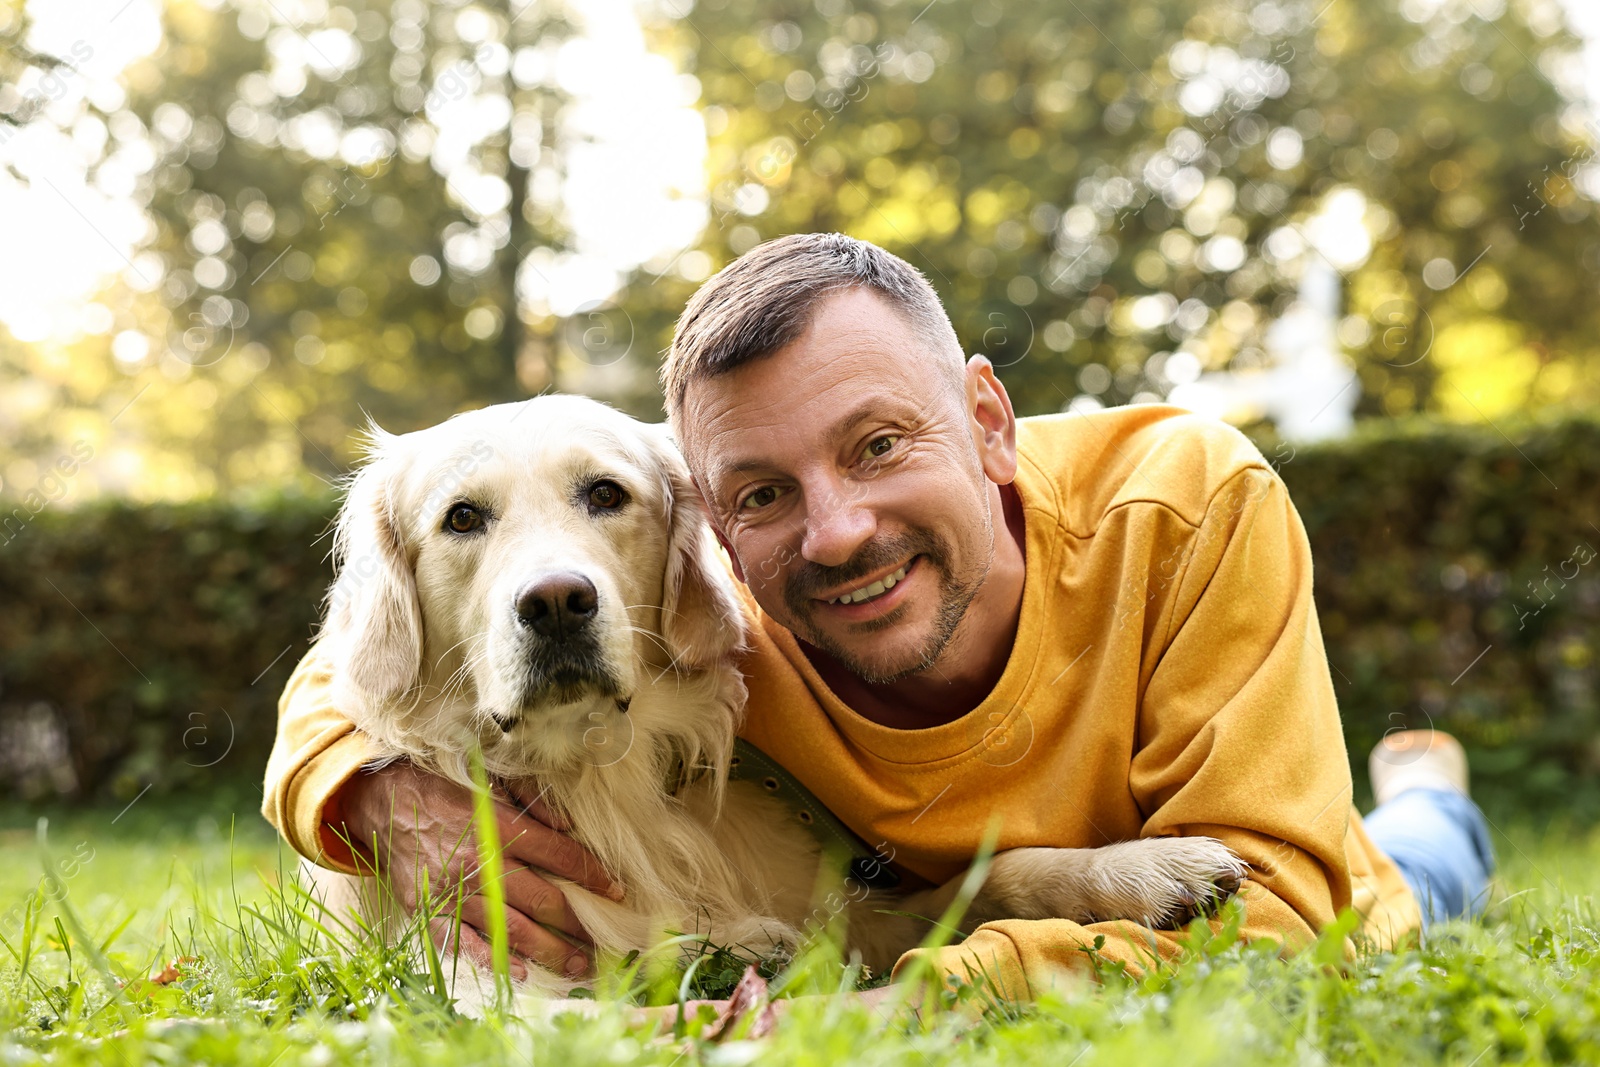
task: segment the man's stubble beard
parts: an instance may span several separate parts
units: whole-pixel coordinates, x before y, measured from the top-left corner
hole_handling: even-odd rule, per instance
[[[786,576],[783,599],[797,625],[793,628],[800,638],[829,655],[868,684],[883,686],[932,669],[948,647],[992,568],[994,555],[992,517],[985,508],[988,555],[975,580],[959,581],[951,571],[949,545],[932,531],[920,530],[867,544],[847,565],[826,568],[803,560]],[[931,632],[912,662],[890,670],[867,662],[812,624],[814,591],[850,585],[887,565],[919,556],[923,565],[932,568],[938,580],[939,602]],[[877,633],[900,625],[904,606],[877,619],[855,625],[858,632]]]

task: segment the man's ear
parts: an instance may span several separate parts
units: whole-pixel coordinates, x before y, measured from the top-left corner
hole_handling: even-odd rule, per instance
[[[742,647],[745,636],[745,620],[733,584],[716,552],[717,541],[701,497],[676,446],[663,434],[656,447],[665,472],[670,529],[662,597],[662,637],[677,665],[693,670],[714,666]]]
[[[373,457],[352,480],[336,524],[334,553],[339,574],[329,594],[325,633],[333,634],[341,668],[351,682],[380,701],[396,701],[417,685],[422,661],[423,630],[414,574],[394,508],[395,460],[388,450],[393,437],[373,428]]]
[[[1015,479],[1017,467],[1016,433],[1017,421],[1009,395],[995,373],[992,363],[985,356],[975,355],[967,363],[965,371],[965,398],[975,445],[986,476],[997,485],[1007,485]]]

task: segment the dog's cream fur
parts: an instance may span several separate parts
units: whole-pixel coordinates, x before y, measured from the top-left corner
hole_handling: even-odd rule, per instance
[[[465,785],[470,751],[479,747],[493,779],[537,789],[628,893],[622,904],[555,880],[602,952],[646,951],[670,930],[758,950],[793,946],[813,912],[821,861],[813,838],[788,810],[756,788],[726,778],[745,691],[732,659],[743,639],[743,618],[686,468],[663,432],[584,398],[550,396],[463,414],[433,428],[401,436],[374,431],[371,459],[353,480],[335,532],[339,570],[321,639],[334,663],[333,698],[387,759],[404,758]],[[998,855],[965,925],[993,918],[1137,919],[1163,925],[1186,918],[1198,903],[1233,890],[1245,869],[1224,845],[1207,838],[1157,838],[1092,849],[1020,849]],[[592,677],[582,684],[538,675],[537,636],[519,622],[514,601],[527,583],[553,573],[582,573],[596,588]],[[920,940],[928,925],[884,910],[935,916],[956,896],[955,884],[893,900],[878,893],[847,908],[849,947],[871,967],[884,968]],[[332,907],[379,911],[373,885],[307,864],[305,870]],[[464,501],[487,515],[484,528],[463,536],[446,529],[446,515]],[[628,500],[613,511],[588,506],[588,488],[603,478],[623,487]],[[530,965],[527,987],[559,993],[573,980]],[[673,792],[681,767],[701,772]]]

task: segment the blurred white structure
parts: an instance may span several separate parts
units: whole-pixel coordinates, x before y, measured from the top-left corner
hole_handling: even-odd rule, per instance
[[[1269,326],[1264,340],[1272,365],[1258,371],[1227,371],[1205,374],[1193,383],[1176,386],[1167,398],[1170,403],[1238,423],[1265,416],[1272,420],[1285,440],[1312,441],[1342,436],[1351,430],[1360,388],[1354,368],[1344,357],[1337,336],[1341,281],[1338,271],[1322,256],[1311,255],[1304,266],[1297,297],[1284,316]]]

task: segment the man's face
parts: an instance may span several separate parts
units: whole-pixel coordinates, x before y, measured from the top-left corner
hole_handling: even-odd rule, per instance
[[[681,414],[686,455],[744,580],[768,615],[869,682],[884,683],[934,666],[987,574],[995,551],[990,490],[979,452],[984,439],[969,413],[968,384],[955,356],[947,364],[893,307],[870,289],[849,289],[821,300],[806,334],[783,350],[717,377],[691,383]]]

